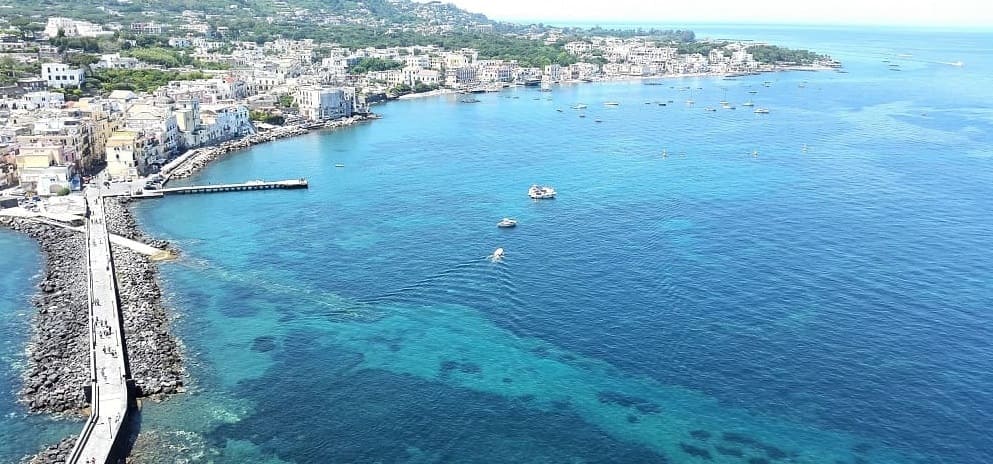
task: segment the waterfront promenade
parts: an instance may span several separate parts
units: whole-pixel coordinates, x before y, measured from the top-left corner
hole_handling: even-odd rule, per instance
[[[110,463],[127,417],[131,399],[129,384],[130,374],[127,362],[109,233],[107,227],[103,200],[98,189],[89,189],[86,193],[88,212],[86,223],[86,232],[89,296],[90,377],[89,381],[91,412],[67,461],[71,464]]]

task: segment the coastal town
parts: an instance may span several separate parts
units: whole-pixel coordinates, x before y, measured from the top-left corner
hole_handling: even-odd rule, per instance
[[[390,37],[410,35],[472,38],[450,42],[337,40],[262,34],[249,38],[216,12],[181,10],[166,18],[159,12],[139,12],[142,21],[125,21],[136,15],[100,6],[104,21],[63,16],[0,16],[0,226],[25,233],[37,241],[47,261],[34,303],[37,308],[18,400],[31,412],[97,418],[91,403],[97,381],[86,357],[116,359],[117,351],[127,351],[128,391],[141,398],[159,399],[185,391],[186,374],[179,340],[171,333],[154,262],[180,253],[169,244],[144,235],[127,207],[133,199],[160,196],[167,180],[191,176],[219,157],[258,144],[319,130],[333,130],[379,118],[372,109],[390,100],[447,94],[494,92],[516,86],[552,91],[557,86],[616,80],[696,76],[735,76],[795,69],[833,69],[841,65],[826,56],[749,41],[723,39],[696,40],[690,31],[646,31],[631,33],[497,23],[438,2],[389,2],[408,19],[387,21],[363,7],[344,13],[317,12],[278,1],[263,24],[318,24],[330,27],[378,29]],[[107,347],[97,356],[87,326],[95,316],[93,255],[104,253],[106,271],[116,273],[116,292],[120,296],[118,340],[127,340],[127,347]],[[111,462],[85,460],[81,444],[72,436],[29,459],[33,462]],[[306,188],[306,179],[264,183],[265,188]],[[102,320],[100,333],[109,338],[116,328]],[[230,15],[245,15],[248,8],[230,4]],[[237,188],[262,189],[263,181],[252,181]],[[93,390],[79,388],[91,381]]]
[[[639,36],[624,38],[593,35],[561,44],[572,63],[526,66],[517,60],[483,58],[476,48],[445,49],[435,45],[347,48],[333,43],[279,38],[268,42],[225,41],[204,15],[184,10],[176,27],[142,23],[100,25],[64,17],[48,17],[40,31],[0,23],[0,50],[6,67],[37,67],[39,74],[14,78],[0,88],[0,190],[7,190],[6,206],[11,204],[10,196],[48,197],[80,190],[88,179],[101,169],[110,179],[132,179],[157,173],[163,166],[187,152],[251,136],[271,134],[270,139],[319,127],[336,120],[360,121],[372,116],[371,105],[420,93],[495,91],[511,85],[552,85],[603,80],[706,74],[729,75],[772,71],[800,63],[763,63],[750,52],[755,43],[723,41],[697,47],[707,53],[680,53],[679,46]],[[145,38],[161,45],[151,50],[185,56],[204,66],[166,67],[148,54],[121,52],[93,55],[70,44],[113,39],[134,46]],[[140,89],[126,78],[155,72],[177,77],[157,87]],[[527,38],[544,43],[562,42],[563,33],[553,29]],[[106,72],[124,73],[125,81],[96,87],[91,81],[106,82]],[[810,65],[837,66],[826,58]]]

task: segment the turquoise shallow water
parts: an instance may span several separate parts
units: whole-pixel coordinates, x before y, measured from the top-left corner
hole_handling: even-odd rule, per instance
[[[27,415],[25,409],[15,401],[16,392],[20,389],[19,369],[25,363],[24,348],[29,336],[29,319],[33,311],[29,299],[36,288],[37,277],[41,271],[42,259],[34,241],[26,236],[0,228],[0,399],[0,462],[15,462],[24,456],[33,454],[45,446],[77,431],[79,423],[72,421],[55,421],[43,417]]]
[[[686,78],[651,87],[635,82],[560,87],[547,95],[526,88],[482,96],[476,105],[443,97],[378,106],[385,119],[339,132],[304,136],[254,148],[215,163],[192,183],[309,177],[310,190],[178,197],[138,205],[138,217],[153,235],[176,242],[185,251],[180,261],[163,266],[163,276],[191,362],[193,393],[144,410],[143,433],[174,445],[161,451],[201,462],[459,462],[974,463],[992,454],[993,362],[988,309],[993,301],[993,252],[988,244],[993,194],[993,117],[989,35],[787,29],[722,33],[766,35],[773,41],[828,52],[845,61],[848,74],[795,72],[731,80]],[[555,201],[531,203],[525,193],[532,182],[551,183],[561,192]],[[506,215],[521,221],[515,230],[498,230],[494,223]],[[749,98],[773,113],[757,116],[739,104]],[[726,95],[739,109],[705,112]],[[497,246],[508,250],[504,264],[484,259]],[[889,71],[882,58],[901,63],[902,72]],[[586,102],[586,119],[568,107]],[[940,62],[965,60],[961,69]]]

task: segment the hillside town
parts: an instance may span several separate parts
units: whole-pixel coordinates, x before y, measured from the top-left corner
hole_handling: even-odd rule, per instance
[[[4,65],[37,68],[38,75],[18,76],[0,88],[0,190],[45,197],[80,190],[88,177],[101,168],[111,179],[130,179],[153,174],[170,161],[188,151],[275,130],[283,126],[314,128],[331,121],[369,113],[369,105],[414,92],[472,92],[494,90],[513,85],[542,85],[615,79],[705,74],[730,75],[778,70],[784,63],[762,64],[748,51],[755,43],[722,42],[699,48],[707,53],[681,53],[675,44],[658,42],[647,37],[592,36],[563,43],[571,64],[523,65],[516,59],[481,59],[479,49],[465,48],[448,50],[436,45],[352,48],[309,40],[275,39],[264,43],[224,40],[222,29],[211,25],[209,17],[199,12],[183,11],[178,26],[147,22],[108,26],[62,17],[48,17],[42,30],[19,29],[11,24],[0,24],[0,48]],[[152,37],[164,47],[157,48],[210,66],[169,67],[120,52],[95,54],[89,64],[78,64],[85,50],[71,48],[74,42],[118,37],[123,29],[132,37]],[[126,79],[112,88],[88,85],[104,72],[137,72],[143,70],[174,71],[177,78],[155,88],[136,89]],[[563,35],[553,29],[528,39],[562,44]],[[139,45],[137,39],[120,39],[131,48]]]

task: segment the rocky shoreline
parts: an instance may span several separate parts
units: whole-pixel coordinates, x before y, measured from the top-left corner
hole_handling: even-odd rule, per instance
[[[88,379],[88,326],[86,253],[82,234],[51,226],[18,219],[0,218],[0,225],[27,234],[37,241],[45,261],[45,268],[38,286],[40,291],[31,299],[36,311],[32,317],[33,331],[27,345],[23,384],[18,396],[19,401],[25,404],[30,412],[72,416],[81,415],[86,404],[82,392],[82,387]]]
[[[212,147],[196,149],[175,167],[163,169],[163,174],[172,179],[185,178],[193,175],[212,161],[226,154],[260,144],[308,133],[312,130],[325,129],[336,129],[379,118],[373,114],[371,115],[358,115],[325,122],[317,122],[279,127],[266,132],[253,134]]]
[[[89,377],[88,352],[87,264],[84,236],[80,233],[28,220],[0,217],[0,226],[27,234],[37,241],[44,257],[45,267],[32,303],[37,310],[32,317],[33,330],[26,348],[26,364],[22,375],[23,383],[17,397],[31,413],[52,414],[63,417],[83,417],[89,412],[81,389]],[[171,320],[163,303],[155,265],[147,257],[122,247],[113,246],[112,250],[116,269],[127,350],[137,395],[159,401],[172,394],[185,392],[186,374],[183,362],[181,345],[171,332]],[[166,242],[151,240],[141,232],[127,207],[127,200],[106,199],[107,221],[110,232],[160,247],[166,246]],[[24,461],[32,463],[48,463],[63,462],[75,439],[73,435]]]
[[[150,258],[115,244],[112,249],[123,318],[124,331],[131,371],[139,397],[151,397],[158,401],[166,395],[184,392],[186,372],[183,364],[182,347],[171,331],[172,321],[163,303],[157,268]],[[169,244],[164,241],[151,239],[141,231],[127,206],[130,201],[127,197],[105,199],[106,222],[110,232],[160,248],[169,249]]]

